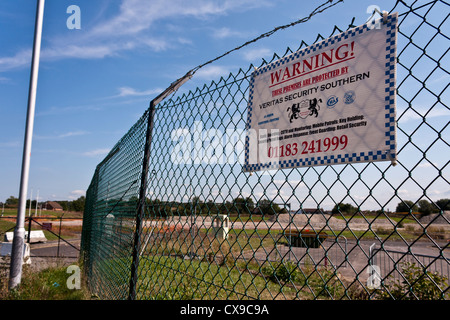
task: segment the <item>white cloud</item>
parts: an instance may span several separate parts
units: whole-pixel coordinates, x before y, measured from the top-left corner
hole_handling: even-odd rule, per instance
[[[28,49],[26,50],[22,50],[15,54],[14,56],[10,57],[0,57],[0,72],[6,71],[25,66],[26,65],[31,65],[31,61],[32,51]]]
[[[276,179],[278,180],[273,180],[273,183],[279,186],[283,185],[286,186],[298,187],[303,188],[305,187],[304,182],[303,184],[301,180],[280,180]]]
[[[74,136],[76,136],[85,135],[89,133],[85,131],[76,131],[74,132],[69,132],[62,134],[61,134],[57,137],[62,138],[64,138]]]
[[[89,37],[96,38],[104,38],[128,36],[142,36],[142,32],[147,30],[153,26],[156,22],[163,20],[172,20],[181,17],[192,17],[198,19],[205,19],[212,16],[223,15],[234,10],[249,10],[255,7],[266,5],[265,1],[256,2],[248,0],[228,0],[222,1],[196,0],[173,0],[169,1],[165,0],[155,0],[151,1],[145,0],[123,0],[120,6],[120,11],[118,15],[108,20],[98,24],[93,30]],[[150,44],[154,45],[156,40],[150,39]],[[148,38],[143,42],[149,42]],[[160,45],[163,40],[159,40]]]
[[[124,46],[116,44],[94,45],[89,45],[77,44],[79,45],[59,43],[60,44],[50,48],[41,49],[41,61],[45,60],[69,58],[88,59],[93,59],[104,58],[108,56],[112,56]],[[7,71],[27,66],[31,66],[32,55],[31,50],[23,50],[11,57],[0,57],[0,72]]]
[[[250,61],[252,62],[256,60],[260,61],[263,58],[271,57],[273,54],[272,50],[271,50],[267,48],[258,48],[260,49],[256,49],[248,50],[243,52],[243,56],[246,61]]]
[[[50,48],[42,51],[41,56],[44,59],[50,59],[73,58],[85,59],[100,58],[104,58],[108,56],[113,56],[120,48],[120,46],[116,44],[92,45],[85,45],[81,44],[77,45],[69,44],[71,45],[66,45],[62,45],[57,47]]]
[[[409,195],[412,193],[406,189],[399,189],[398,188],[397,193],[403,196]]]
[[[142,36],[138,38],[140,39],[135,40],[135,42],[130,42],[129,44],[129,48],[131,49],[135,46],[140,44],[143,45],[153,51],[158,52],[166,50],[171,47],[170,43],[168,41],[161,39],[151,38]]]
[[[162,92],[164,90],[157,88],[159,89],[152,89],[141,91],[139,91],[133,88],[129,87],[120,87],[119,90],[119,94],[116,96],[114,97],[119,97],[138,96],[144,96],[158,94]]]
[[[221,39],[233,37],[239,37],[239,38],[248,36],[244,33],[239,31],[231,30],[230,28],[224,27],[222,28],[213,30],[213,37],[219,39]]]
[[[189,39],[180,37],[177,40],[180,44],[185,45],[192,45],[193,43],[193,41]]]
[[[443,189],[439,189],[427,190],[427,195],[432,196],[436,196],[436,198],[447,198],[449,194],[450,196],[450,191],[448,189],[442,188]]]
[[[20,147],[21,145],[22,144],[18,141],[11,141],[7,142],[0,142],[0,147],[11,148]]]
[[[97,20],[96,25],[81,29],[76,35],[72,33],[70,37],[64,35],[48,39],[49,44],[42,48],[41,59],[63,59],[67,58],[98,59],[117,55],[124,51],[143,48],[155,51],[165,50],[174,45],[174,41],[170,42],[164,38],[149,36],[151,30],[154,25],[163,21],[169,22],[173,25],[177,18],[190,17],[197,19],[206,19],[216,16],[227,14],[232,11],[239,11],[250,10],[256,7],[272,5],[265,1],[235,0],[214,1],[206,0],[122,0],[117,15],[105,19]],[[10,57],[0,57],[0,72],[31,65],[31,49],[25,49]],[[218,29],[217,35],[221,37],[236,36],[241,33],[226,28]],[[189,39],[179,38],[178,43],[184,44],[189,43]]]
[[[79,136],[89,134],[89,132],[83,131],[74,131],[72,132],[68,132],[57,135],[48,136],[44,136],[34,135],[34,139],[38,140],[57,139],[62,139],[74,136]]]
[[[438,167],[438,164],[434,163],[432,164],[428,162],[425,162],[418,165],[419,168],[427,168],[434,167],[432,166]]]
[[[110,151],[110,149],[97,149],[89,151],[83,153],[82,155],[84,156],[93,157],[105,155],[109,153]]]
[[[442,83],[448,82],[448,81],[450,77],[450,75],[446,74],[443,75],[437,78],[431,78],[429,82],[433,84],[438,83],[444,82]]]
[[[72,199],[77,199],[82,196],[85,196],[86,195],[86,191],[82,190],[74,190],[70,192],[69,198]]]
[[[406,122],[416,120],[422,120],[424,115],[426,119],[441,117],[450,117],[450,111],[444,107],[436,106],[432,108],[434,109],[429,110],[429,107],[425,106],[418,105],[414,106],[410,109],[405,112],[405,108],[408,106],[402,105],[397,106],[397,117],[400,122]]]
[[[173,19],[177,17],[188,16],[200,19],[204,19],[216,15],[222,15],[234,10],[247,10],[267,4],[263,1],[237,0],[212,1],[208,0],[155,0],[151,1],[145,0],[123,0],[120,6],[120,14],[111,19],[98,25],[93,33],[95,35],[111,34],[122,35],[128,35],[137,34],[151,27],[156,21],[164,19]]]
[[[230,72],[230,69],[223,66],[206,66],[195,73],[195,77],[199,79],[207,79],[209,80],[221,77],[222,76],[228,76]]]

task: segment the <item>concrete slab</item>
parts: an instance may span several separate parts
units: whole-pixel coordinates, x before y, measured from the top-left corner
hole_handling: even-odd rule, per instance
[[[47,241],[47,238],[45,236],[44,232],[41,230],[36,230],[34,231],[30,231],[30,243],[45,242]],[[5,232],[4,241],[7,242],[12,242],[14,237],[14,233],[12,232],[7,232],[6,234]],[[28,231],[26,231],[25,234],[25,242],[28,242]]]
[[[12,248],[12,243],[10,242],[2,242],[0,248],[0,255],[2,258],[5,257],[9,257],[11,256]],[[31,264],[30,251],[30,245],[27,243],[25,243],[24,246],[23,258],[25,264]]]

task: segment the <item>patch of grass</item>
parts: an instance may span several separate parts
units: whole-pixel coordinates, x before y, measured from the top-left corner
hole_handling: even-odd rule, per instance
[[[296,299],[313,299],[314,297],[322,299],[338,298],[343,296],[345,287],[338,279],[332,270],[326,268],[300,267],[290,262],[267,262],[263,265],[257,262],[231,260],[220,264],[197,260],[189,260],[171,256],[150,256],[142,260],[142,269],[146,271],[145,276],[140,278],[138,285],[138,299],[165,300],[192,300],[199,299],[203,300],[246,299],[274,300],[283,299],[289,300]]]
[[[60,234],[62,239],[70,239],[74,238],[79,237],[82,231],[82,226],[65,226],[63,225],[61,229],[61,233]],[[44,230],[43,231],[47,239],[47,240],[51,241],[54,240],[58,240],[59,228],[59,226],[55,226],[57,227],[53,227],[52,232],[51,232]],[[42,228],[38,227],[36,229],[32,228],[32,230],[42,230],[40,229]]]
[[[14,220],[14,222],[9,220],[1,219],[0,220],[0,234],[4,234],[5,232],[9,230],[12,231],[16,224]]]
[[[356,215],[339,214],[335,214],[331,216],[336,219],[344,220],[356,221],[353,219],[362,219],[366,220],[370,222],[374,220],[376,221],[389,219],[393,221],[393,222],[410,223],[416,223],[416,222],[413,218],[409,218],[393,216],[377,215],[379,216],[372,214],[364,215],[360,215],[354,214]]]
[[[394,231],[395,230],[384,228],[372,228],[374,229],[363,230],[365,231],[357,230],[353,230],[351,231],[347,229],[343,231],[334,231],[336,235],[344,236],[348,240],[371,240],[376,239],[387,240],[385,239],[394,240],[404,239],[407,240],[415,240],[419,236],[423,234],[422,231],[418,233],[414,229],[410,230],[407,229]]]
[[[65,218],[83,218],[83,212],[61,211],[55,211],[45,210],[39,211],[38,209],[38,213],[39,217],[47,217],[58,218],[62,216]],[[11,217],[16,218],[17,214],[18,208],[5,208],[3,213],[3,217]],[[35,215],[35,210],[36,209],[32,208],[31,213],[34,218]],[[30,208],[26,208],[26,215],[28,218],[29,209]],[[1,213],[1,207],[0,209],[0,215]]]
[[[447,290],[448,288],[448,281],[447,277],[441,275],[437,272],[428,272],[424,273],[422,268],[411,262],[405,262],[401,264],[402,272],[402,280],[394,279],[390,277],[384,280],[385,284],[383,288],[374,290],[373,294],[376,299],[387,300],[393,299],[398,300],[448,300],[450,296]]]
[[[5,268],[1,270],[0,289],[0,300],[83,300],[90,299],[90,296],[86,287],[81,280],[81,289],[69,289],[66,283],[71,274],[66,272],[68,266],[45,269],[39,272],[34,272],[25,264],[23,268],[21,283],[17,289],[9,291],[8,287],[9,275],[9,271]]]
[[[296,286],[301,293],[304,299],[321,298],[319,299],[339,298],[344,295],[345,286],[343,284],[337,277],[334,271],[325,267],[319,267],[307,264],[301,268],[297,265],[289,261],[283,262],[266,262],[262,268],[262,273],[272,281],[276,283],[283,283]]]
[[[295,288],[278,284],[267,280],[262,274],[256,274],[241,270],[232,263],[227,263],[220,265],[198,260],[186,260],[177,257],[159,256],[153,256],[142,260],[142,269],[147,271],[145,277],[141,277],[138,284],[138,299],[166,300],[192,300],[199,299],[203,300],[246,299],[253,298],[265,300],[270,299],[294,299],[297,293]]]

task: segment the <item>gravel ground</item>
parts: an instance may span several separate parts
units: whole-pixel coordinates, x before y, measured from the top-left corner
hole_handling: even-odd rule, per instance
[[[298,229],[306,228],[318,230],[322,229],[327,230],[339,231],[347,228],[353,231],[363,231],[369,229],[376,230],[380,229],[389,231],[394,229],[394,227],[399,227],[395,221],[387,218],[370,219],[358,218],[354,218],[347,220],[339,219],[327,214],[300,214],[294,215],[284,214],[280,214],[265,221],[255,222],[249,221],[245,222],[239,221],[230,222],[230,227],[237,229],[269,229],[286,229],[290,226],[295,225]],[[192,221],[191,217],[182,216],[169,219],[163,222],[147,221],[144,226],[148,227],[158,225],[172,226],[184,229],[189,229]],[[197,227],[202,228],[209,228],[212,223],[212,217],[197,216],[195,220]],[[422,228],[428,224],[434,217],[429,216],[419,220],[423,227],[416,223],[405,223],[403,227],[409,226],[413,229]],[[442,217],[439,217],[430,225],[437,228],[444,228],[442,229],[450,233],[450,223],[438,223],[446,220]]]
[[[432,222],[432,224],[437,224],[450,225],[450,211],[444,211],[444,213],[442,216],[439,214],[431,214],[420,219],[418,220],[423,224],[430,224],[428,223]]]

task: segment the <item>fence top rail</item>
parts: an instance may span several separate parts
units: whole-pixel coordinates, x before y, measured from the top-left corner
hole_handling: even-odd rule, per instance
[[[373,256],[377,253],[382,251],[383,252],[396,254],[411,255],[416,257],[427,258],[438,259],[442,259],[446,261],[446,262],[450,264],[450,257],[446,257],[442,251],[442,254],[433,256],[433,255],[422,254],[420,253],[415,253],[411,251],[404,251],[394,250],[382,248],[375,248],[372,255]]]

